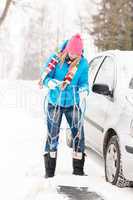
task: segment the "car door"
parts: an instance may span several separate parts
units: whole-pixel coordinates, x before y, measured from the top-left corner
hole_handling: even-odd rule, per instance
[[[85,133],[86,141],[86,145],[90,146],[94,146],[93,142],[94,143],[95,142],[92,134],[91,134],[93,130],[90,129],[94,129],[93,128],[90,123],[89,120],[91,119],[89,118],[92,108],[92,104],[91,106],[92,102],[89,100],[92,99],[92,86],[95,78],[98,71],[98,70],[103,62],[104,62],[105,56],[99,56],[95,58],[89,63],[89,70],[88,72],[89,76],[88,74],[89,80],[89,95],[87,99],[86,114],[84,123],[85,127]]]
[[[93,92],[92,89],[93,84],[105,84],[109,86],[110,91],[112,91],[114,86],[115,74],[115,63],[112,57],[106,56],[102,61],[99,67],[97,69],[97,66],[91,66],[94,63],[90,63],[90,89],[90,93],[87,99],[87,100],[86,121],[88,133],[86,134],[90,136],[88,137],[87,137],[93,148],[100,153],[102,152],[103,145],[102,147],[103,140],[104,134],[103,136],[104,131],[104,127],[106,122],[107,112],[107,111],[110,101],[112,101],[112,98],[108,96],[103,95],[96,93]],[[95,73],[94,70],[93,71],[93,73],[91,67],[95,68]]]

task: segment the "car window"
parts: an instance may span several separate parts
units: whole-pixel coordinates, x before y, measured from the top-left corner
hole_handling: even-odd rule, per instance
[[[90,62],[89,65],[90,66],[89,69],[89,73],[90,81],[89,79],[90,84],[89,82],[90,88],[93,84],[93,82],[97,72],[100,66],[100,65],[104,59],[104,57],[102,56],[98,56],[100,57],[97,57]]]
[[[100,68],[98,73],[97,74],[95,78],[95,83],[100,84],[104,84],[108,85],[110,90],[112,90],[114,85],[115,68],[115,63],[113,59],[114,58],[108,57],[106,57],[106,58],[102,64]]]

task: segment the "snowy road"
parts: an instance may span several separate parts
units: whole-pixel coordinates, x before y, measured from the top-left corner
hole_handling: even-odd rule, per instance
[[[102,159],[97,154],[91,150],[87,150],[87,156],[85,166],[85,171],[88,176],[81,177],[72,175],[72,167],[71,150],[66,145],[65,138],[65,134],[62,130],[60,133],[60,140],[57,164],[56,177],[46,180],[43,177],[44,173],[42,152],[43,154],[43,145],[46,132],[46,127],[44,123],[42,104],[43,103],[42,99],[45,92],[39,92],[34,82],[24,82],[13,82],[9,84],[8,82],[0,82],[0,132],[1,136],[0,145],[0,198],[3,200],[39,200],[46,199],[53,200],[71,199],[75,200],[82,199],[101,200],[99,199],[110,200],[133,200],[133,188],[126,188],[120,189],[106,182],[104,176],[104,168]],[[72,186],[70,187],[63,187],[65,186]]]

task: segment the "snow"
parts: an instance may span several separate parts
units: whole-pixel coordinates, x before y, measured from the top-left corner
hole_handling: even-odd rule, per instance
[[[17,200],[38,200],[47,199],[52,200],[53,198],[56,200],[68,199],[67,195],[59,194],[56,189],[58,185],[64,185],[88,187],[88,191],[94,191],[101,195],[105,200],[117,200],[118,198],[122,200],[131,200],[133,197],[133,188],[125,188],[121,189],[106,182],[104,176],[104,168],[102,159],[95,153],[91,149],[87,150],[87,156],[85,166],[85,172],[89,175],[82,177],[72,175],[72,154],[71,149],[66,146],[64,130],[60,132],[60,139],[56,175],[54,178],[44,179],[43,147],[46,131],[45,118],[43,114],[43,99],[46,93],[45,89],[40,91],[37,87],[36,82],[28,81],[0,81],[0,122],[1,120],[0,131],[1,136],[0,145],[0,198],[4,200],[10,199]],[[64,126],[66,122],[62,125]]]

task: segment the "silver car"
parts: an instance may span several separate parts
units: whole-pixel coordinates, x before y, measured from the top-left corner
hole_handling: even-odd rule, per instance
[[[90,65],[89,72],[90,92],[87,99],[87,103],[85,119],[84,124],[85,127],[86,145],[92,148],[101,155],[103,156],[105,164],[105,174],[106,180],[114,185],[121,187],[132,186],[133,184],[133,118],[133,51],[124,51],[114,50],[101,53],[96,56],[91,60]]]

